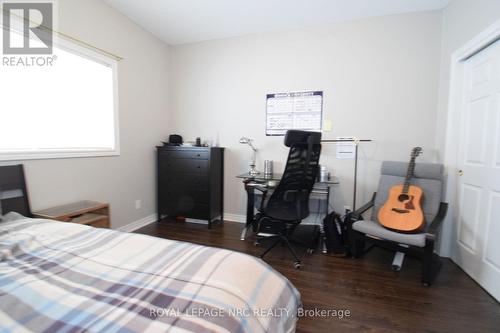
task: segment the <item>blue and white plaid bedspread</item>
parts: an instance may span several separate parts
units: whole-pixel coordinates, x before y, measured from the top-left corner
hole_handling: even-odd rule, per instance
[[[257,258],[231,251],[141,235],[94,228],[82,225],[37,219],[23,219],[0,223],[0,332],[9,332],[220,332],[294,332],[301,296],[288,280]]]

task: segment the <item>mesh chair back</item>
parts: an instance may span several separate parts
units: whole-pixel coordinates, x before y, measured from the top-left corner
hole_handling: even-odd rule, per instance
[[[422,163],[416,163],[414,177],[411,181],[411,185],[419,186],[423,191],[422,208],[425,216],[426,224],[430,223],[438,213],[439,207],[442,200],[443,180],[443,175],[444,167],[442,164]],[[372,220],[377,221],[378,212],[382,205],[387,201],[389,190],[392,186],[403,184],[407,173],[408,163],[391,161],[385,161],[382,163],[381,174],[373,211]]]
[[[294,131],[288,131],[296,137],[301,138],[294,142],[291,142],[289,132],[285,140],[285,144],[290,147],[287,161],[283,176],[278,185],[272,194],[264,210],[266,215],[276,219],[288,221],[298,221],[306,218],[309,214],[309,197],[317,176],[321,149],[321,134],[316,132]]]

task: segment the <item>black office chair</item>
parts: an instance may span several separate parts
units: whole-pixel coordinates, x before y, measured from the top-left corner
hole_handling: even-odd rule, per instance
[[[321,149],[321,133],[294,130],[290,130],[286,132],[284,143],[290,149],[284,173],[277,187],[266,202],[267,188],[258,186],[255,188],[263,192],[259,213],[255,217],[254,222],[259,233],[267,234],[271,236],[258,236],[258,240],[275,240],[260,256],[262,258],[277,245],[281,243],[287,246],[295,259],[294,266],[298,269],[301,263],[290,243],[297,243],[307,246],[306,244],[291,237],[295,229],[309,214],[309,197],[317,176]]]

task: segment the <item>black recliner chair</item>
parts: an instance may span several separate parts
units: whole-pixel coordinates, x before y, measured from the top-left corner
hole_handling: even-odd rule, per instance
[[[302,242],[292,238],[292,234],[301,221],[309,215],[309,197],[317,176],[321,149],[321,133],[295,130],[290,130],[286,132],[284,143],[290,149],[284,173],[278,185],[266,201],[266,196],[268,192],[267,188],[258,186],[255,188],[263,193],[259,212],[255,217],[254,222],[257,227],[258,233],[270,234],[270,236],[258,236],[258,240],[275,240],[260,256],[262,258],[276,246],[280,243],[286,245],[294,257],[294,267],[298,269],[301,263],[290,243],[298,243],[308,246]]]

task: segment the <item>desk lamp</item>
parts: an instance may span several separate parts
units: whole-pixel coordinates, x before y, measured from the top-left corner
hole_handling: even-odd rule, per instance
[[[250,169],[249,174],[253,176],[253,175],[257,175],[260,174],[260,171],[257,171],[255,167],[256,167],[256,157],[257,149],[253,146],[252,142],[253,140],[249,138],[245,137],[241,137],[239,141],[240,144],[246,144],[252,149],[253,153],[252,161],[250,165]]]

